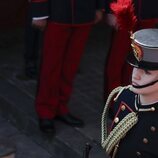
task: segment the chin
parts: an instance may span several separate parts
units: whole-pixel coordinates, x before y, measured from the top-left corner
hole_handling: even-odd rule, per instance
[[[142,89],[134,88],[132,85],[130,89],[130,90],[135,93],[138,94],[144,94],[146,92],[146,88],[140,88]]]

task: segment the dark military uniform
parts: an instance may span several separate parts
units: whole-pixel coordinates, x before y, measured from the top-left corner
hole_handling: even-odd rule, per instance
[[[123,91],[117,100],[117,101],[114,105],[114,111],[115,115],[113,123],[112,122],[111,130],[129,113],[133,111],[137,113],[138,117],[138,121],[136,125],[128,132],[124,138],[120,141],[118,151],[116,154],[115,158],[157,158],[158,156],[158,152],[157,148],[158,144],[158,118],[157,120],[158,112],[158,103],[150,104],[152,105],[148,105],[142,106],[144,105],[139,104],[139,99],[137,95],[132,92],[128,89]],[[143,108],[143,111],[139,110]],[[155,107],[155,112],[154,110]]]
[[[32,7],[33,17],[36,17],[49,16],[50,21],[51,21],[64,24],[82,24],[89,23],[93,22],[95,16],[96,10],[103,9],[104,7],[104,0],[31,0],[32,2]]]
[[[158,11],[157,13],[158,1],[156,0],[149,0],[151,1],[145,0],[133,0],[135,8],[136,14],[138,18],[138,19],[142,20],[143,19],[151,19],[158,18]]]
[[[25,65],[25,72],[26,76],[30,77],[31,78],[36,78],[37,76],[38,68],[37,68],[38,63],[39,51],[39,47],[41,38],[41,34],[42,34],[40,30],[36,28],[32,27],[32,12],[30,8],[30,3],[28,7],[27,19],[25,29],[25,51],[24,55]]]
[[[134,50],[127,55],[127,60],[130,65],[134,67],[133,72],[132,78],[133,84],[126,87],[119,87],[113,90],[110,94],[107,100],[105,107],[103,111],[102,120],[102,146],[111,157],[112,158],[158,158],[158,152],[157,148],[158,144],[158,97],[155,97],[157,93],[156,91],[158,88],[158,78],[156,77],[146,81],[144,74],[149,71],[149,76],[152,77],[153,73],[157,75],[158,71],[158,29],[143,29],[135,32],[131,37],[131,45]],[[107,127],[107,117],[111,99],[114,97],[115,95],[113,109],[114,117],[108,132]],[[141,103],[141,100],[145,102],[143,106]],[[145,81],[144,85],[142,81]],[[152,91],[151,89],[155,89]],[[148,103],[151,102],[151,104]]]

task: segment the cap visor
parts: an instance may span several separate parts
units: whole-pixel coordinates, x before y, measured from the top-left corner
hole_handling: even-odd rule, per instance
[[[127,61],[131,66],[136,67],[141,69],[154,70],[158,70],[158,63],[155,63],[143,61],[139,61],[135,58],[134,53],[130,52],[132,53],[129,53],[127,57]]]

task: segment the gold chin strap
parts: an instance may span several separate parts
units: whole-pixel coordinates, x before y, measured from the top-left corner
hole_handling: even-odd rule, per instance
[[[118,87],[113,90],[110,94],[105,105],[102,116],[101,125],[101,144],[104,149],[105,149],[107,154],[110,154],[113,149],[114,149],[113,155],[112,158],[114,158],[118,148],[119,142],[133,126],[138,122],[138,118],[135,112],[132,112],[130,113],[120,121],[110,133],[108,136],[107,127],[107,123],[109,107],[109,104],[111,100],[116,93],[118,93],[114,100],[116,100],[120,94],[121,94],[124,89],[128,89],[132,86],[128,86],[126,87]]]

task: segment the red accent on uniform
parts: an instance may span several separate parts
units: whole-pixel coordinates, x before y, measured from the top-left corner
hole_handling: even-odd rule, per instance
[[[126,103],[122,101],[120,105],[120,109],[123,104],[130,112],[134,112],[133,111]]]
[[[122,101],[119,106],[119,108],[116,114],[112,123],[110,127],[110,131],[111,131],[114,125],[114,121],[117,116],[119,115],[120,111],[122,111],[121,108],[122,104],[123,105],[130,111],[128,112],[133,112],[133,111],[126,103]]]

